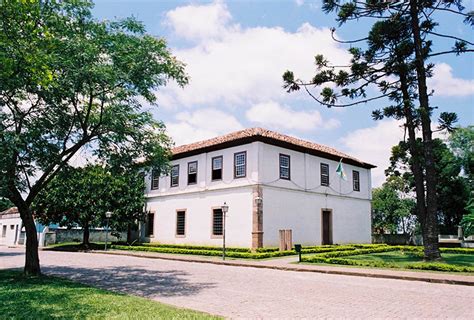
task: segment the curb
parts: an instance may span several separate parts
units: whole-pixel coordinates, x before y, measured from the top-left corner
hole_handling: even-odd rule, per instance
[[[90,253],[123,256],[128,256],[142,258],[166,260],[186,262],[201,263],[230,266],[278,270],[285,271],[307,272],[339,275],[389,279],[412,281],[417,281],[433,283],[456,285],[474,286],[474,276],[473,281],[469,281],[453,279],[448,279],[434,278],[410,276],[398,274],[386,274],[372,273],[370,272],[364,273],[349,271],[315,269],[311,269],[295,267],[276,266],[259,264],[249,264],[237,262],[216,261],[210,260],[193,259],[174,257],[152,256],[147,256],[134,253],[125,253],[110,251],[106,252],[100,251],[90,251]]]

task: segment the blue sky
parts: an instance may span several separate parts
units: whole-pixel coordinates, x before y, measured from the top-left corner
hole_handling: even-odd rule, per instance
[[[322,53],[332,61],[342,63],[347,60],[347,47],[336,43],[330,38],[329,28],[337,25],[334,14],[323,14],[320,1],[288,0],[256,1],[173,1],[133,0],[97,0],[93,13],[99,19],[112,19],[134,16],[144,23],[149,34],[165,38],[173,52],[179,59],[187,64],[187,71],[191,78],[190,84],[182,90],[172,83],[157,91],[158,106],[151,109],[156,118],[164,121],[176,144],[188,143],[245,128],[259,126],[334,147],[349,154],[379,166],[373,173],[374,186],[380,185],[384,181],[383,171],[387,166],[391,147],[403,137],[403,132],[395,120],[376,121],[371,120],[371,110],[384,105],[384,101],[343,109],[328,109],[319,105],[302,93],[287,94],[282,88],[281,74],[289,68],[302,78],[308,79],[314,72],[312,61],[314,54]],[[461,125],[474,124],[474,53],[460,56],[440,56],[432,61],[437,64],[434,77],[430,81],[430,88],[435,90],[431,103],[438,107],[433,118],[441,111],[453,111],[458,113]],[[472,29],[464,25],[459,17],[444,15],[439,17],[440,26],[437,30],[474,41]],[[361,20],[338,28],[337,35],[342,39],[364,38],[370,26],[370,21]],[[451,41],[437,40],[434,50],[452,47]],[[474,8],[474,1],[466,1],[464,5],[469,9]]]

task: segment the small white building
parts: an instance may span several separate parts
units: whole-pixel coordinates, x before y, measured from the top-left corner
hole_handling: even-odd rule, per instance
[[[147,176],[147,209],[150,213],[144,234],[145,241],[175,244],[211,245],[222,245],[223,219],[221,207],[225,202],[229,208],[226,217],[226,242],[228,246],[248,247],[279,246],[279,230],[292,229],[293,242],[305,245],[355,243],[371,243],[371,168],[376,167],[331,148],[260,128],[251,128],[211,139],[174,148],[170,171],[167,176],[155,171]],[[335,171],[341,159],[347,179],[343,180]]]
[[[13,207],[0,213],[0,245],[6,245],[11,246],[19,244],[24,239],[20,239],[22,226],[22,221],[19,213],[16,207]]]

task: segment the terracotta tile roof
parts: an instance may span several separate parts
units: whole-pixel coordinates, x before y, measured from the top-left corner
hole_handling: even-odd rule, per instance
[[[338,161],[342,158],[344,162],[367,168],[374,168],[375,166],[357,159],[333,148],[282,134],[269,130],[261,128],[251,128],[234,132],[221,136],[210,139],[176,147],[172,149],[173,159],[177,159],[203,152],[221,149],[242,144],[249,143],[255,141],[260,141],[271,144],[294,150],[308,153]]]
[[[19,214],[19,212],[17,208],[18,207],[12,207],[4,211],[0,212],[0,216],[9,215],[14,215]]]

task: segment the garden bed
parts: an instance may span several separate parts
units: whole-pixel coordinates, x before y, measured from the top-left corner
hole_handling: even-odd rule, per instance
[[[407,246],[376,246],[369,248],[362,248],[353,250],[339,251],[335,251],[310,255],[306,255],[302,257],[302,262],[311,263],[318,263],[366,267],[387,268],[413,269],[426,270],[474,273],[474,249],[460,248],[441,248],[442,256],[443,260],[439,262],[423,262],[423,247]]]

